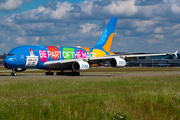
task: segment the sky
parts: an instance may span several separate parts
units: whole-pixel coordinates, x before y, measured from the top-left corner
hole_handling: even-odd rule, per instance
[[[57,46],[71,46],[94,47],[98,41],[106,26],[111,17],[117,17],[118,19],[113,41],[112,43],[111,52],[162,52],[171,53],[180,50],[180,2],[179,0],[0,0],[0,54],[7,53],[13,48],[24,45],[33,45],[31,44],[50,46],[48,45]]]

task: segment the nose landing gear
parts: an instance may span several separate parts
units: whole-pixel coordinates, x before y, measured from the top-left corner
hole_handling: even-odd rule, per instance
[[[11,77],[12,76],[16,76],[17,75],[15,69],[12,69]]]

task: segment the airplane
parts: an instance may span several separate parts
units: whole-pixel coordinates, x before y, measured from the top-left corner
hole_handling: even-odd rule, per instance
[[[150,56],[167,55],[167,53],[157,54],[121,54],[117,55],[112,52],[110,52],[111,45],[113,38],[117,21],[117,18],[113,17],[112,17],[109,22],[101,36],[95,47],[90,48],[84,47],[76,47],[54,46],[48,46],[30,45],[26,45],[17,47],[13,49],[8,53],[3,62],[4,67],[7,69],[12,69],[12,73],[10,74],[13,76],[17,76],[16,72],[20,72],[24,71],[28,68],[43,69],[48,71],[44,73],[47,76],[54,75],[54,72],[50,72],[53,70],[57,70],[60,71],[55,74],[57,75],[78,76],[80,75],[80,71],[88,70],[89,68],[95,64],[99,64],[105,62],[109,62],[110,66],[116,68],[120,68],[125,66],[126,64],[126,58],[137,57],[146,56]],[[177,51],[173,54],[177,55]],[[65,72],[67,71],[72,71],[70,72]]]

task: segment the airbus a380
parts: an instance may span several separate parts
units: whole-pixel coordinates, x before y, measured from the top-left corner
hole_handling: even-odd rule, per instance
[[[129,54],[117,55],[111,52],[110,51],[111,46],[117,21],[117,18],[111,18],[109,22],[101,36],[95,47],[91,48],[79,47],[72,47],[50,46],[46,46],[30,45],[20,46],[15,48],[11,50],[5,58],[4,61],[4,67],[8,69],[12,69],[12,74],[10,75],[15,76],[17,71],[18,72],[24,71],[28,68],[44,69],[48,71],[44,74],[47,75],[54,75],[54,73],[50,71],[53,70],[58,70],[60,71],[55,74],[60,75],[67,75],[78,76],[80,75],[79,71],[82,71],[87,70],[94,64],[99,64],[105,62],[109,62],[110,66],[113,67],[117,68],[124,67],[126,64],[126,58],[131,57],[152,56],[163,55],[167,55],[166,53],[158,54]],[[68,70],[72,71],[70,72],[64,72]],[[177,52],[174,53],[177,54]]]

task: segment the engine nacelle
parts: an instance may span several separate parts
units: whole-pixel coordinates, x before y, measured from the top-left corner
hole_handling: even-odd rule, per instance
[[[20,72],[27,70],[26,69],[26,68],[15,68],[15,70],[13,71]]]
[[[78,62],[74,62],[72,65],[72,67],[74,71],[81,71],[88,70],[90,67],[89,63],[82,61],[76,61]]]
[[[112,58],[112,60],[111,58],[109,62],[111,67],[116,67],[114,68],[123,67],[126,65],[126,61],[124,59],[120,58]]]

